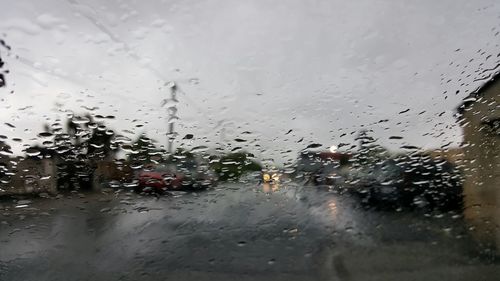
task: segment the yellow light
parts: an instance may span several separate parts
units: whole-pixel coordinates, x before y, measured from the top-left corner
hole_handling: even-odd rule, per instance
[[[276,173],[271,176],[271,177],[273,181],[278,182],[280,178],[279,174],[276,174]]]
[[[264,175],[263,173],[263,181],[265,182],[269,182],[271,180],[271,176],[269,174],[265,173]]]

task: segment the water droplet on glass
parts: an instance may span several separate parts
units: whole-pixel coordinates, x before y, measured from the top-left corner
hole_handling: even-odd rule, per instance
[[[75,117],[71,119],[71,122],[75,124],[86,124],[90,122],[90,119],[86,117],[80,116],[75,116]]]

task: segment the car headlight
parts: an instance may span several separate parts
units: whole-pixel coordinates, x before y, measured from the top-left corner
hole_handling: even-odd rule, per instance
[[[264,175],[263,173],[263,181],[266,182],[270,181],[271,180],[271,176],[269,174],[265,173]]]

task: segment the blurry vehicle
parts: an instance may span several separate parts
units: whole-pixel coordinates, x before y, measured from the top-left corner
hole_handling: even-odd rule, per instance
[[[410,157],[405,157],[385,160],[381,162],[370,164],[357,168],[351,170],[347,183],[351,191],[359,195],[364,203],[386,207],[403,207],[437,209],[445,210],[460,209],[462,205],[462,187],[460,181],[460,175],[456,167],[444,160],[437,161],[423,155],[418,155]]]
[[[345,175],[344,170],[337,166],[333,165],[325,165],[318,171],[312,176],[312,180],[315,185],[324,185],[335,186],[339,187],[344,185],[345,181]]]
[[[352,191],[360,196],[364,203],[373,204],[384,204],[387,206],[394,206],[407,205],[408,203],[403,194],[405,189],[404,184],[404,171],[402,167],[397,166],[395,161],[391,160],[387,160],[380,163],[362,166],[362,167],[352,169],[347,183]]]
[[[213,171],[209,170],[207,165],[203,164],[193,160],[194,161],[185,161],[177,163],[162,164],[152,165],[138,173],[138,184],[135,189],[138,192],[156,192],[161,193],[170,190],[199,190],[207,188],[216,184],[216,177]]]
[[[141,171],[138,176],[139,180],[138,185],[136,188],[136,191],[141,192],[156,192],[160,193],[165,191],[169,189],[180,189],[185,176],[177,171],[175,165],[154,165],[156,166],[151,166]]]
[[[297,164],[297,173],[299,178],[305,178],[305,180],[316,185],[331,185],[340,186],[344,184],[347,173],[348,162],[352,155],[338,152],[325,152],[303,151],[300,155]]]
[[[262,171],[262,182],[265,183],[271,183],[269,184],[279,183],[280,181],[281,175],[279,171],[279,170],[274,167],[269,169],[265,168]]]
[[[405,193],[409,193],[412,195],[405,197],[406,202],[410,200],[412,205],[418,207],[424,207],[432,209],[449,210],[461,210],[463,207],[463,194],[462,175],[460,170],[454,165],[444,159],[436,159],[424,154],[415,154],[415,155],[404,157],[398,160],[399,165],[404,168],[404,181]]]
[[[216,173],[212,170],[211,170],[207,164],[197,165],[196,169],[192,170],[189,176],[189,180],[188,187],[195,190],[199,190],[208,188],[217,185],[217,181],[218,181]]]

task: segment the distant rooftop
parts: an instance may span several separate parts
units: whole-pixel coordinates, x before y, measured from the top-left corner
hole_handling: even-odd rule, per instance
[[[457,109],[458,113],[461,114],[463,113],[465,109],[475,102],[484,95],[484,93],[496,83],[500,78],[500,70],[495,71],[497,72],[493,72],[487,77],[484,79],[489,79],[485,83],[478,87],[478,88],[465,98],[464,98],[462,103]],[[500,65],[496,65],[498,66],[494,68],[499,68],[500,66]]]

